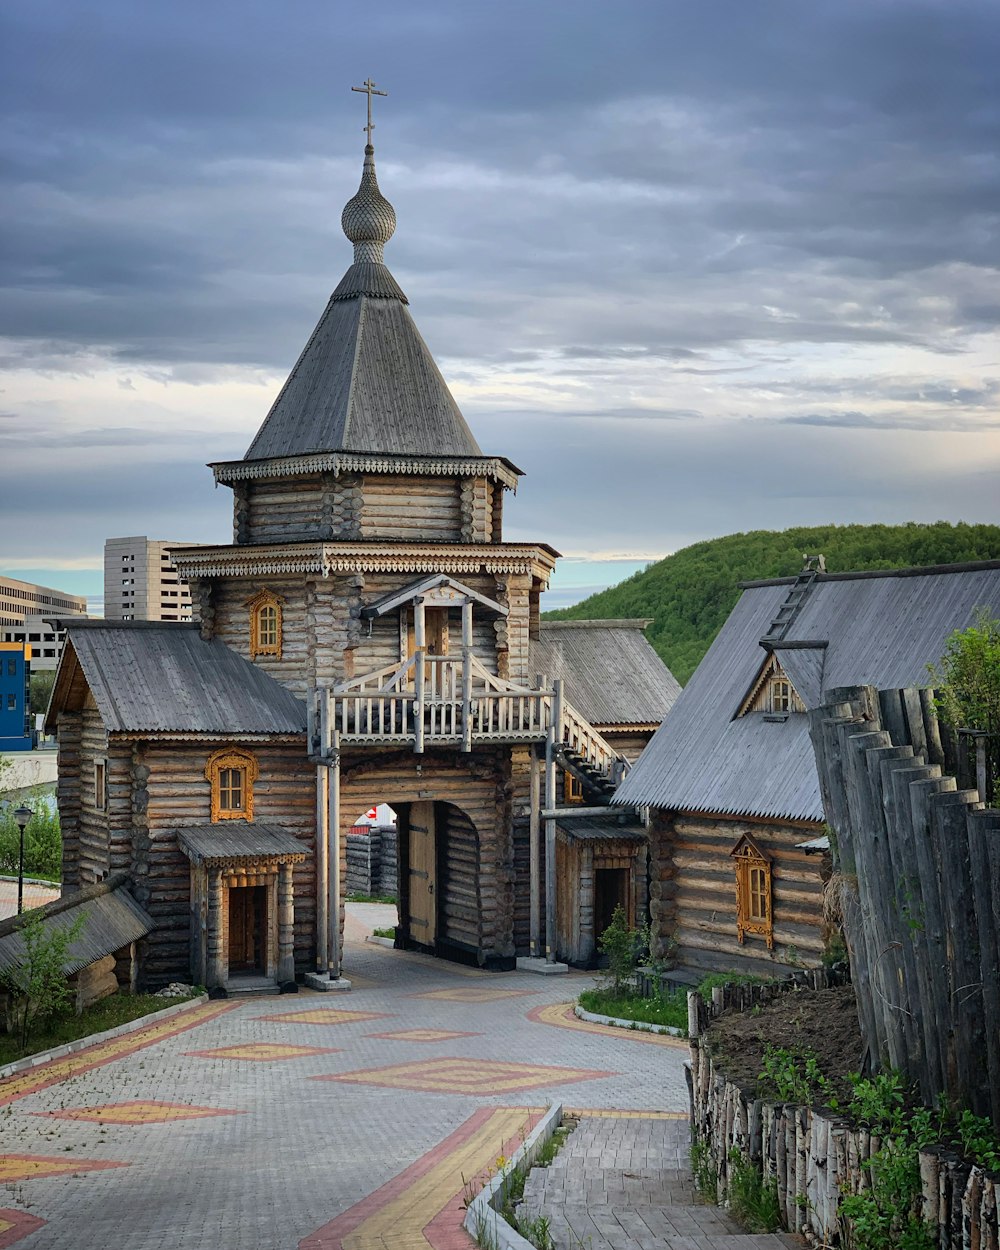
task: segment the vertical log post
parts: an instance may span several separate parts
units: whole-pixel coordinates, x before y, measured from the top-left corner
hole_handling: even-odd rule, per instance
[[[425,680],[424,657],[426,648],[425,609],[423,598],[418,596],[414,603],[414,753],[424,753],[424,690]]]
[[[462,748],[464,752],[471,752],[472,748],[472,659],[473,637],[473,606],[471,600],[464,600],[462,607],[462,677],[463,737]]]
[[[546,926],[546,960],[551,963],[557,962],[557,926],[556,908],[557,904],[556,877],[556,821],[548,818],[545,823]],[[556,805],[556,762],[555,755],[557,743],[562,741],[563,727],[562,679],[556,679],[553,683],[552,713],[546,748],[546,808],[551,811]]]
[[[329,967],[328,931],[329,927],[328,914],[330,826],[329,821],[329,768],[321,763],[316,769],[316,798],[317,814],[316,847],[316,967],[318,972],[325,973]],[[324,725],[322,740],[325,748],[328,727]],[[327,706],[325,698],[322,703],[323,710]]]
[[[529,837],[529,910],[530,954],[537,959],[541,956],[541,890],[540,869],[541,851],[540,844],[541,768],[536,749],[532,746],[530,758]]]
[[[225,988],[227,976],[227,962],[224,957],[223,936],[223,891],[221,869],[211,868],[208,874],[208,938],[207,989]]]
[[[328,903],[328,960],[330,980],[340,979],[341,973],[340,913],[341,889],[340,845],[341,841],[340,786],[341,780],[339,742],[339,732],[334,728],[332,738],[332,758],[329,768],[329,801],[328,805],[329,819],[329,880]]]
[[[295,981],[294,953],[294,900],[292,863],[287,862],[279,863],[278,876],[278,961],[277,980],[280,985],[287,985]]]

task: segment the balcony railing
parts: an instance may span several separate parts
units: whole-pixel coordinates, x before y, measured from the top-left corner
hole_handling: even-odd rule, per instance
[[[423,653],[402,663],[346,681],[319,692],[321,751],[328,755],[339,745],[409,745],[418,753],[433,745],[457,747],[469,752],[475,744],[545,742],[552,727],[554,742],[571,747],[601,774],[617,782],[625,765],[619,753],[570,705],[557,696],[555,688],[528,688],[494,676],[471,652],[458,659]]]

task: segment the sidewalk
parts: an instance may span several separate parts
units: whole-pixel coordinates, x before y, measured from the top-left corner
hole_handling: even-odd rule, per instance
[[[687,1118],[643,1118],[640,1112],[636,1116],[583,1117],[549,1168],[534,1168],[527,1179],[519,1214],[531,1219],[541,1216],[548,1218],[553,1243],[560,1250],[586,1246],[587,1250],[784,1250],[806,1246],[803,1240],[788,1234],[747,1234],[721,1209],[698,1200],[689,1166],[690,1132]]]

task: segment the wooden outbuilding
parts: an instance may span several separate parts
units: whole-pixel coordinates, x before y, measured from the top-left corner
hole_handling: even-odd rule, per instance
[[[822,799],[806,712],[822,703],[824,691],[855,685],[895,688],[927,684],[929,664],[939,663],[950,633],[973,625],[978,608],[1000,613],[1000,562],[840,574],[821,573],[814,564],[797,577],[745,583],[740,600],[658,732],[614,796],[612,804],[650,807],[651,921],[659,952],[692,971],[743,970],[763,974],[819,965],[834,933],[824,915],[824,890],[831,871]]]

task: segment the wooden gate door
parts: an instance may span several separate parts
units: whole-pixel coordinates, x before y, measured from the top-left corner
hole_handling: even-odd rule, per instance
[[[410,937],[422,944],[433,947],[437,935],[435,806],[433,802],[421,801],[410,804],[409,825],[409,905]]]
[[[265,886],[251,887],[233,887],[228,890],[229,908],[229,972],[253,972],[262,970],[265,927]]]

